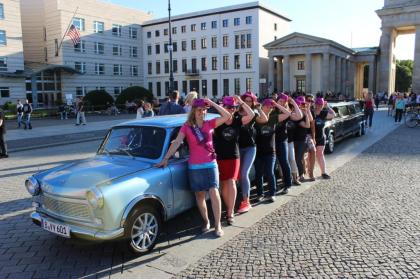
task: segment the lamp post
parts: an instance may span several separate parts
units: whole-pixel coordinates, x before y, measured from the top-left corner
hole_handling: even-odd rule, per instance
[[[170,0],[168,0],[168,10],[169,18],[168,16],[169,30],[169,43],[168,47],[169,55],[169,69],[170,73],[169,82],[169,95],[171,95],[173,91],[174,87],[173,67],[172,54],[173,49],[172,42],[172,37],[171,18],[171,7]]]

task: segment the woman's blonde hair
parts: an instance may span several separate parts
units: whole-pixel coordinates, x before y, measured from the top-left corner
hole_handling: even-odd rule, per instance
[[[192,91],[188,93],[185,98],[185,105],[192,105],[193,100],[197,98],[198,96],[197,92],[196,91]]]
[[[196,107],[192,107],[188,115],[186,123],[188,123],[186,124],[192,127],[196,125],[197,124],[195,116],[195,113],[197,109]]]

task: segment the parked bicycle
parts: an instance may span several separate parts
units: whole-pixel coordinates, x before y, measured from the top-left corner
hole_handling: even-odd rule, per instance
[[[415,110],[413,110],[406,113],[405,118],[405,123],[407,127],[413,128],[417,126],[420,126],[420,116],[419,109]]]

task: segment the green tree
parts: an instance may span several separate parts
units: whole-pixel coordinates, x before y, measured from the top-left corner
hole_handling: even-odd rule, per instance
[[[411,89],[412,80],[413,66],[414,62],[411,60],[397,60],[396,67],[396,91],[403,92],[407,92],[410,87]]]
[[[151,102],[153,99],[153,94],[148,90],[142,87],[138,86],[133,86],[127,88],[123,90],[116,100],[116,104],[120,105],[124,105],[126,101],[132,102],[133,101],[142,100]]]
[[[86,95],[83,99],[87,107],[92,110],[102,110],[106,108],[107,103],[111,104],[111,103],[115,102],[112,96],[104,90],[93,90],[86,94]]]

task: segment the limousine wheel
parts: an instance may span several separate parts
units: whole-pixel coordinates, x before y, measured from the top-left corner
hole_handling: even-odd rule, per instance
[[[160,215],[156,209],[151,206],[147,205],[141,205],[133,211],[129,219],[128,224],[126,228],[126,236],[128,247],[130,251],[136,254],[143,254],[151,251],[154,247],[157,241],[162,225],[162,220]]]
[[[325,151],[327,153],[333,153],[335,145],[334,138],[334,136],[331,132],[328,137],[328,143],[326,144]]]

